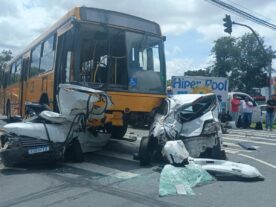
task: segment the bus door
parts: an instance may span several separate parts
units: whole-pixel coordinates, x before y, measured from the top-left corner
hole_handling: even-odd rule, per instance
[[[73,25],[68,23],[62,27],[57,31],[57,43],[55,68],[54,81],[54,91],[56,95],[58,92],[58,84],[63,83],[69,83],[73,81],[74,72],[75,58],[74,59],[75,52],[73,48],[74,42],[75,42],[74,35]],[[57,105],[56,102],[56,96],[54,96],[54,111],[58,111]]]
[[[30,59],[30,52],[29,52],[23,56],[22,65],[22,73],[21,90],[21,97],[20,104],[21,112],[21,116],[25,115],[25,104],[27,96],[27,80],[29,71]]]

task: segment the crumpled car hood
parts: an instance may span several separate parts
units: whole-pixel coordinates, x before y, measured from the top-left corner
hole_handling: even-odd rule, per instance
[[[8,124],[3,127],[6,132],[15,134],[22,137],[24,140],[24,136],[29,137],[37,138],[38,139],[48,140],[47,134],[44,125],[41,123],[22,122],[24,123],[14,123]],[[51,141],[56,142],[64,142],[67,136],[67,134],[69,130],[70,124],[61,124],[63,125],[55,124],[46,124],[46,126],[48,130]]]

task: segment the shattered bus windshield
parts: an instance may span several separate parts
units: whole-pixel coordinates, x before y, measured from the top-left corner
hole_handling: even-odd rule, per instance
[[[160,53],[160,49],[162,46],[162,42],[159,38],[131,32],[126,32],[127,44],[128,63],[129,83],[129,89],[132,91],[162,91],[164,77],[162,73],[165,69],[161,68],[160,60],[162,56]]]
[[[163,45],[162,38],[138,33],[130,32],[118,29],[98,26],[82,25],[80,34],[81,38],[79,46],[80,46],[80,82],[93,86],[104,87],[108,90],[118,90],[135,92],[154,93],[161,93],[165,91],[165,69],[162,63],[164,62]]]

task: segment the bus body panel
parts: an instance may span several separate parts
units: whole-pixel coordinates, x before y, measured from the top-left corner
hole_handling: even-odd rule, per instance
[[[124,84],[126,89],[122,92],[115,92],[116,88],[98,88],[107,92],[111,97],[114,105],[109,110],[109,116],[112,119],[106,119],[117,126],[123,124],[122,120],[125,114],[133,112],[149,113],[161,104],[165,97],[165,87],[166,73],[164,51],[161,30],[157,23],[134,16],[106,10],[77,7],[70,11],[61,19],[48,30],[39,37],[20,54],[13,59],[12,64],[29,52],[31,61],[32,51],[40,44],[47,40],[50,35],[57,34],[55,45],[55,61],[53,70],[30,77],[26,74],[23,79],[23,83],[18,83],[17,86],[8,86],[5,90],[5,100],[11,99],[13,107],[12,112],[13,115],[18,114],[25,115],[25,103],[30,102],[39,103],[42,94],[47,93],[50,103],[51,108],[57,108],[54,105],[55,94],[58,84],[65,81],[56,74],[64,75],[65,73],[58,64],[59,59],[68,57],[69,51],[72,57],[66,64],[70,64],[70,68],[69,72],[70,76],[80,75],[81,71],[77,72],[77,68],[74,62],[78,60],[74,58],[76,52],[81,52],[75,48],[71,51],[67,49],[67,55],[63,57],[60,53],[66,53],[66,49],[58,49],[59,42],[66,41],[61,37],[72,31],[78,31],[81,25],[91,24],[101,28],[99,34],[105,34],[102,30],[113,32],[112,35],[122,34],[119,40],[112,43],[114,52],[119,51],[117,56],[109,53],[102,52],[102,56],[98,53],[93,55],[93,63],[88,59],[93,65],[92,69],[95,69],[95,64],[96,60],[94,57],[103,58],[108,54],[114,67],[109,68],[110,73],[116,73],[116,75],[108,78],[114,79],[112,84]],[[90,39],[91,42],[82,46],[87,47],[91,44],[91,48],[87,48],[88,54],[98,49],[95,45],[92,49],[94,42],[100,42],[105,39]],[[155,68],[147,69],[153,64],[150,60],[153,56],[161,59],[155,65],[159,71],[156,73]],[[58,30],[68,23],[74,25],[69,30],[59,34]],[[146,86],[154,88],[153,83],[159,83],[159,89],[151,93],[151,90],[144,90]],[[137,45],[143,45],[149,44],[146,48],[146,45],[140,53]],[[142,65],[139,65],[139,61],[143,61],[146,57],[150,59]],[[95,80],[96,75],[92,73],[90,80]],[[95,38],[99,36],[96,31],[93,37],[91,34],[91,38]],[[31,67],[29,63],[25,71],[27,73]],[[129,71],[130,63],[135,70]],[[101,22],[97,22],[97,18],[100,21],[106,21],[103,26]],[[126,68],[125,73],[119,68]],[[76,80],[66,80],[66,82],[74,81],[81,82]],[[79,38],[74,36],[71,41]],[[140,42],[134,42],[137,37]],[[80,47],[81,44],[74,44]],[[133,88],[137,87],[135,92]],[[133,55],[129,54],[133,51]],[[21,100],[21,108],[19,105]]]
[[[9,86],[5,89],[5,92],[6,108],[9,101],[10,104],[11,114],[12,116],[19,115],[20,115],[21,110],[20,105],[20,81],[19,83],[13,84]],[[6,110],[7,112],[7,107]]]
[[[138,93],[117,92],[116,92],[108,92],[108,93],[112,98],[113,105],[112,106],[109,110],[119,111],[123,111],[125,112],[129,111],[138,112],[150,112],[155,108],[159,106],[164,99],[165,95],[142,94]]]

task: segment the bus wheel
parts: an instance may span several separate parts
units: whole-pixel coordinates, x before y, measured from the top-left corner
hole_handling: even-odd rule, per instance
[[[153,153],[153,149],[149,149],[151,148],[150,145],[150,138],[146,136],[144,137],[142,137],[140,143],[139,152],[139,156],[140,164],[141,166],[145,166],[150,164]]]
[[[11,107],[9,99],[6,104],[6,111],[7,121],[10,121],[11,119]]]
[[[128,126],[127,122],[126,124],[125,122],[123,126],[111,126],[109,130],[111,134],[111,135],[113,138],[122,139],[124,136],[127,130]]]

